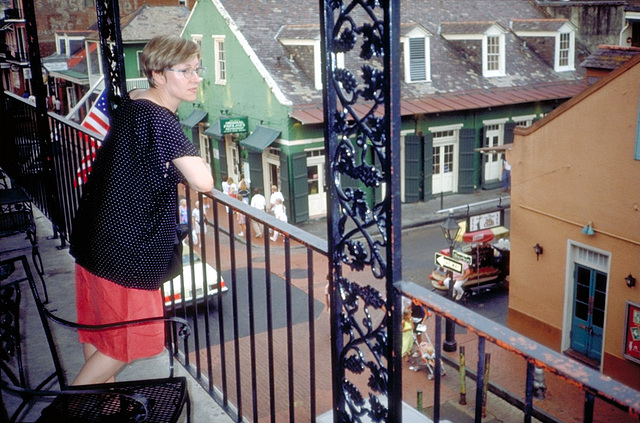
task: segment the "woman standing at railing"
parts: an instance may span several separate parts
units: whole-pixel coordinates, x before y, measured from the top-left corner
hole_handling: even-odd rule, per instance
[[[176,238],[177,184],[185,179],[193,189],[205,193],[212,189],[213,181],[197,149],[184,135],[175,113],[182,101],[194,102],[204,69],[200,67],[200,50],[192,41],[172,36],[161,36],[151,40],[141,54],[142,69],[150,84],[150,89],[132,91],[130,97],[120,106],[102,147],[98,152],[74,221],[69,251],[76,259],[76,295],[78,322],[85,324],[101,324],[161,316],[164,312],[160,286],[166,280]],[[73,384],[112,382],[124,364],[136,359],[157,355],[164,348],[164,327],[162,322],[96,332],[80,331],[80,341],[83,345],[85,363]]]

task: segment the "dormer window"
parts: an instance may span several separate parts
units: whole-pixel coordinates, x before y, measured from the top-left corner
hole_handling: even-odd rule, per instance
[[[440,27],[440,32],[443,37],[450,42],[455,45],[457,50],[466,54],[469,61],[481,67],[483,76],[488,78],[493,77],[498,77],[506,75],[506,59],[505,36],[506,30],[501,26],[495,22],[443,22]]]
[[[505,76],[505,38],[504,33],[492,26],[485,34],[483,41],[483,76],[488,77]]]
[[[576,27],[566,19],[514,19],[511,23],[511,28],[518,37],[525,39],[526,45],[537,54],[558,72],[575,71],[575,39]]]
[[[285,25],[277,35],[278,41],[284,46],[288,56],[287,59],[294,62],[313,83],[315,89],[322,90],[322,68],[321,59],[320,30],[319,25]],[[332,57],[332,66],[337,67],[344,67],[344,53],[338,53]]]
[[[423,82],[431,81],[430,66],[430,33],[420,25],[402,26],[401,42],[403,47],[404,78],[406,83]]]
[[[574,47],[575,41],[574,39],[575,33],[571,32],[564,32],[557,35],[556,40],[557,50],[556,57],[556,70],[561,71],[574,70]]]

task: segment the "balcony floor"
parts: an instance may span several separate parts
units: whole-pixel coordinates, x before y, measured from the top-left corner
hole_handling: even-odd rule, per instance
[[[60,239],[49,239],[53,234],[51,222],[34,206],[34,216],[36,220],[39,249],[42,258],[50,301],[49,309],[62,317],[75,321],[74,268],[74,261],[67,249],[59,249]],[[22,331],[26,339],[26,360],[29,376],[34,381],[42,380],[52,367],[50,355],[41,351],[44,333],[31,299],[31,295],[27,288],[23,288],[22,306],[34,312],[25,315]],[[192,422],[230,423],[234,422],[225,412],[184,368],[181,364],[175,362],[175,373],[179,376],[187,376],[192,407]],[[75,331],[59,328],[53,328],[63,366],[68,370],[67,379],[72,380],[83,364],[83,354]],[[167,350],[155,358],[137,361],[126,366],[117,378],[119,381],[167,377],[169,373],[168,360]],[[24,234],[19,234],[0,239],[0,259],[5,259],[23,254],[27,256],[38,284],[37,275],[31,259],[31,247]],[[4,400],[9,411],[13,410],[19,402],[9,395],[4,395]],[[42,407],[34,407],[26,417],[27,421],[34,421],[39,415]],[[186,421],[185,412],[180,421]]]

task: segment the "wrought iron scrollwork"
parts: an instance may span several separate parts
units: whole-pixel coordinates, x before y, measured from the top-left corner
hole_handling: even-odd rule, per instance
[[[118,1],[110,0],[99,0],[96,2],[97,20],[99,30],[105,77],[105,82],[112,113],[127,93],[126,88],[126,77],[125,72],[123,46],[120,28],[120,21]]]
[[[13,372],[14,360],[20,360],[20,343],[21,337],[19,325],[19,306],[21,295],[19,287],[15,284],[8,284],[0,287],[0,360],[11,364],[9,365],[4,365],[4,371],[9,372],[7,376],[12,377],[14,382],[23,382]],[[4,279],[4,265],[0,270],[0,279]],[[10,268],[8,274],[12,273],[14,268]],[[21,366],[21,360],[16,365]]]
[[[392,418],[385,398],[390,394],[389,365],[392,352],[389,335],[391,301],[371,284],[365,286],[343,275],[342,266],[346,264],[352,272],[369,269],[377,280],[389,279],[390,225],[390,177],[389,112],[390,73],[383,60],[389,46],[388,17],[390,2],[371,0],[350,1],[328,0],[324,3],[323,26],[325,85],[325,132],[329,165],[329,190],[331,197],[329,248],[332,259],[332,305],[334,348],[332,356],[338,367],[339,378],[334,375],[334,408],[338,422],[359,422],[366,418],[379,423]],[[345,55],[345,63],[357,65],[356,71],[338,66],[337,55]],[[363,394],[363,377],[367,380],[368,395]],[[381,196],[383,185],[388,192]]]

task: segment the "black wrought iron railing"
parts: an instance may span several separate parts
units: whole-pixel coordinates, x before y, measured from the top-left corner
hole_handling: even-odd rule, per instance
[[[330,317],[325,294],[329,265],[328,242],[220,192],[198,194],[183,186],[179,194],[187,200],[190,230],[185,246],[187,261],[177,285],[166,285],[167,313],[188,319],[194,329],[188,346],[175,344],[168,346],[194,377],[236,421],[333,421],[332,376],[336,370],[331,361]],[[441,353],[441,319],[450,318],[469,332],[456,339],[467,351],[466,370],[466,380],[479,380],[466,399],[474,408],[476,422],[484,409],[499,416],[498,408],[511,410],[502,421],[564,421],[568,418],[586,421],[630,421],[640,410],[640,396],[638,392],[412,283],[395,281],[393,287],[406,296],[422,303],[434,314],[427,330],[448,371],[447,379],[442,379],[436,371],[432,382],[422,373],[425,397],[422,409],[435,421],[450,418],[444,405],[450,401],[443,381],[456,379],[459,355]],[[44,139],[38,136],[33,103],[5,92],[5,109],[10,122],[0,134],[0,167],[30,195],[35,205],[49,218],[60,237],[62,247],[73,229],[71,223],[82,191],[83,171],[90,165],[94,147],[101,139],[78,125],[54,114],[49,114],[50,136]],[[534,368],[543,369],[550,392],[570,392],[573,403],[570,416],[557,414],[559,407],[552,394],[542,401],[532,395]],[[344,269],[343,276],[380,291],[386,282]],[[416,395],[409,386],[403,386],[401,398],[412,407],[420,408]],[[484,356],[494,356],[494,365],[487,381]],[[365,390],[369,380],[355,376],[350,382]],[[382,319],[381,311],[372,312],[368,317],[373,323]],[[497,399],[482,406],[486,391]],[[48,180],[47,168],[53,168],[54,183]],[[272,241],[270,231],[278,231],[278,240]],[[202,218],[193,220],[194,209]],[[352,305],[344,290],[344,301]],[[265,235],[256,238],[256,229]]]

